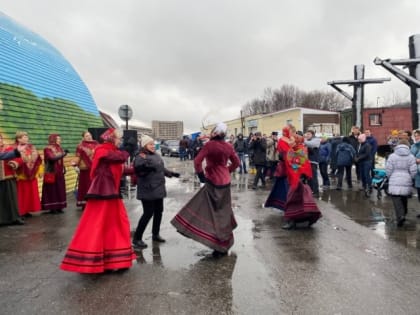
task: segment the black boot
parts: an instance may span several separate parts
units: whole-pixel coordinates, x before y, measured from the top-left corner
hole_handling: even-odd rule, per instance
[[[405,221],[405,217],[400,217],[397,221],[397,227],[402,227]]]
[[[20,217],[16,219],[12,224],[17,225],[24,225],[25,223],[24,219]]]
[[[214,250],[212,254],[213,257],[216,258],[220,258],[227,255],[227,252],[223,252],[215,250]]]
[[[153,236],[152,239],[153,241],[162,243],[166,241],[166,240],[161,237],[160,235],[155,235],[157,236]]]
[[[132,244],[135,249],[143,249],[148,247],[146,243],[145,243],[141,240],[133,240]]]

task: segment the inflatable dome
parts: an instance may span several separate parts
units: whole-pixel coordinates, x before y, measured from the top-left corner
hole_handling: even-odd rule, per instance
[[[81,139],[81,133],[89,128],[96,127],[103,127],[103,123],[96,105],[88,89],[73,67],[58,50],[41,37],[0,12],[0,133],[8,143],[13,142],[17,130],[27,131],[30,137],[30,141],[40,150],[47,144],[48,134],[53,133],[59,133],[63,138],[62,146],[73,152],[77,144]]]

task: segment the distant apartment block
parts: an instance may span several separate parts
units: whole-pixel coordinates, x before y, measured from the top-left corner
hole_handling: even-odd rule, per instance
[[[155,139],[165,140],[172,139],[181,139],[183,135],[183,122],[181,121],[154,121],[156,120],[152,121],[152,129]]]

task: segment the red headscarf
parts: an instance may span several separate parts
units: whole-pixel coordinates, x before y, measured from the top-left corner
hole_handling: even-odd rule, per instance
[[[103,141],[106,142],[113,142],[116,136],[115,134],[115,130],[114,128],[110,128],[107,130],[100,136]]]
[[[282,135],[285,137],[289,138],[290,136],[290,125],[285,125],[287,126],[283,127],[282,131]]]

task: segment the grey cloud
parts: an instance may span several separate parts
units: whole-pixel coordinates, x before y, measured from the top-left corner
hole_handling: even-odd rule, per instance
[[[316,89],[329,90],[326,81],[352,78],[354,64],[366,64],[366,77],[392,76],[372,63],[374,57],[393,58],[404,58],[408,56],[408,37],[417,31],[420,4],[415,1],[395,1],[391,0],[357,1],[328,0],[318,1],[256,1],[194,0],[114,1],[56,1],[50,0],[28,1],[18,0],[12,1],[0,0],[2,11],[47,39],[60,50],[73,65],[87,84],[100,108],[108,112],[115,112],[120,104],[131,104],[135,109],[135,119],[147,122],[157,119],[184,120],[186,129],[193,131],[199,128],[203,119],[223,120],[237,118],[241,106],[250,100],[261,95],[266,87],[276,88],[284,84],[293,84],[305,90]],[[366,90],[366,102],[376,103],[376,97],[396,92],[408,95],[408,88],[393,77],[393,82],[385,85],[369,86]]]

